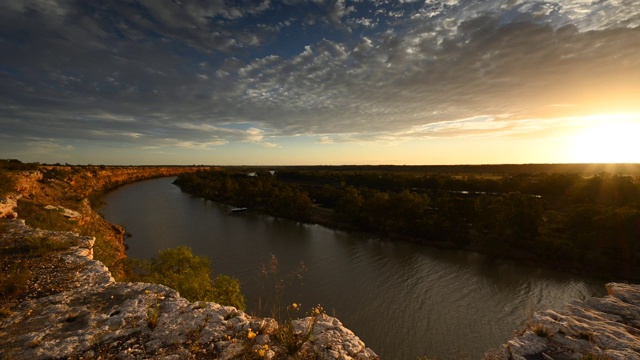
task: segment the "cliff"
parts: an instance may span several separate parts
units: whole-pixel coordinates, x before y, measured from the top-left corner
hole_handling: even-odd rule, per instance
[[[625,360],[640,359],[640,286],[609,282],[606,286],[609,295],[603,298],[591,298],[584,301],[577,301],[569,305],[564,312],[545,311],[534,314],[529,326],[500,348],[491,351],[485,354],[484,360],[521,360],[525,359],[586,360]]]
[[[0,200],[0,213],[8,213],[17,202],[17,210],[11,210],[9,217],[19,217],[27,220],[27,224],[51,230],[61,230],[74,231],[84,235],[96,236],[97,240],[95,251],[97,259],[105,263],[116,278],[122,278],[123,274],[121,263],[126,256],[123,242],[125,233],[124,228],[108,223],[92,209],[100,195],[119,186],[132,182],[158,177],[171,176],[186,172],[192,172],[209,168],[207,167],[173,167],[151,166],[137,167],[117,166],[41,166],[37,170],[15,171],[15,193]]]
[[[108,267],[93,258],[100,242],[113,242],[122,256],[122,229],[107,223],[90,208],[89,197],[125,183],[153,177],[173,175],[181,171],[194,171],[196,168],[98,168],[84,169],[57,167],[21,173],[16,184],[17,194],[7,198],[2,208],[6,218],[0,220],[0,254],[2,261],[0,272],[0,347],[4,359],[46,359],[59,358],[86,359],[103,358],[136,359],[168,358],[265,359],[302,358],[333,359],[378,359],[377,355],[337,319],[319,311],[304,318],[278,323],[273,319],[253,317],[232,307],[206,302],[189,302],[176,291],[161,285],[115,281]],[[48,215],[57,216],[55,226],[64,229],[80,229],[84,232],[99,231],[102,237],[84,236],[72,231],[37,229],[16,218],[15,203],[29,203],[23,208],[34,223],[47,224]]]

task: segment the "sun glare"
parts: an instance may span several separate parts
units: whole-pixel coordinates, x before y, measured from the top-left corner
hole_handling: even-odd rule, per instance
[[[576,162],[585,163],[640,163],[640,115],[632,116],[601,116],[595,119],[589,118],[590,125],[587,126],[573,137],[573,142],[572,146],[573,156]]]

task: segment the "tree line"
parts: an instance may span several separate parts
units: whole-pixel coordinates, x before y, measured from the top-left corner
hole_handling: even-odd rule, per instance
[[[435,245],[470,249],[494,255],[525,260],[531,263],[564,270],[586,272],[592,275],[640,280],[640,178],[604,173],[588,177],[575,174],[524,174],[496,177],[457,176],[438,174],[414,174],[359,172],[301,171],[257,172],[250,175],[242,172],[219,169],[180,175],[175,182],[185,191],[216,201],[260,210],[273,215],[373,233],[392,239],[403,239]]]

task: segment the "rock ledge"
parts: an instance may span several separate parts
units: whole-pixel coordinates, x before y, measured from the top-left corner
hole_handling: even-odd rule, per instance
[[[486,353],[483,359],[520,360],[526,359],[569,360],[595,359],[608,360],[623,360],[640,359],[640,286],[618,283],[610,283],[606,285],[609,295],[603,298],[591,298],[585,301],[576,301],[569,305],[566,311],[561,312],[547,311],[536,313],[526,330],[498,349]]]

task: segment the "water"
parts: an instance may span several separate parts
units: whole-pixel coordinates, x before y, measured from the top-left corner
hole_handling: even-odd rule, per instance
[[[249,212],[241,215],[227,215],[228,206],[207,201],[184,193],[172,183],[175,178],[161,178],[128,185],[106,195],[104,199],[107,203],[102,212],[108,221],[124,225],[132,236],[127,242],[129,257],[149,258],[160,250],[181,245],[191,246],[195,254],[210,256],[214,273],[224,273],[238,278],[248,302],[249,313],[256,307],[258,296],[264,292],[258,274],[259,265],[267,263],[272,254],[278,258],[282,275],[295,270],[302,260],[308,269],[304,276],[286,289],[283,299],[284,303],[299,302],[306,311],[320,303],[330,315],[335,315],[384,359],[414,359],[424,356],[446,360],[455,356],[478,359],[488,349],[503,343],[512,336],[514,330],[522,328],[533,310],[552,309],[559,310],[573,300],[605,294],[603,281],[518,265],[512,262],[497,260],[471,252],[437,249],[415,244],[384,241],[367,234],[342,232],[315,225],[308,225]]]

